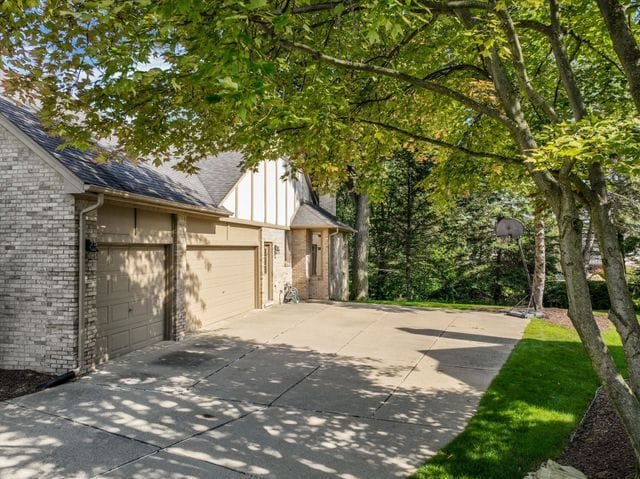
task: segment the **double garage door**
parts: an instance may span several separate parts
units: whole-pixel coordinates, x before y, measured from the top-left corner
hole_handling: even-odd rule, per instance
[[[187,251],[187,273],[185,281],[186,290],[187,328],[190,332],[208,328],[215,322],[221,319],[242,313],[255,308],[256,288],[256,267],[255,248],[251,247],[243,248],[192,248]]]
[[[98,315],[96,349],[98,363],[160,341],[166,337],[166,292],[168,288],[167,261],[164,246],[102,246],[99,253],[97,283],[97,307]],[[187,272],[184,280],[188,330],[193,331],[205,328],[218,320],[253,309],[255,305],[255,248],[201,248],[187,250]]]

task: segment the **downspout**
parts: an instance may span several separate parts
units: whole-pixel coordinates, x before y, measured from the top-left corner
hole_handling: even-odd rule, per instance
[[[98,194],[96,203],[80,211],[79,215],[78,254],[79,261],[78,276],[78,351],[77,370],[79,374],[84,364],[84,310],[85,288],[85,215],[90,212],[95,210],[104,204],[104,194]]]

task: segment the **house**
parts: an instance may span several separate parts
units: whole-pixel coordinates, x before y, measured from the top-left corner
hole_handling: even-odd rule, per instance
[[[243,172],[239,165],[242,155],[232,152],[199,161],[199,174],[188,176],[170,168],[123,162],[97,164],[94,154],[71,148],[57,149],[62,142],[47,135],[33,111],[0,97],[0,367],[55,372],[77,369],[82,373],[96,364],[164,339],[179,340],[188,332],[209,328],[222,319],[283,301],[284,284],[291,281],[304,299],[348,299],[346,235],[353,230],[337,220],[329,197],[317,198],[305,174],[289,174],[287,161],[262,161],[254,171]]]

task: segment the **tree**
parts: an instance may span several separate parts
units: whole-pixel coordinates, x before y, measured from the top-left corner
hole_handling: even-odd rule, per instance
[[[628,20],[626,9],[618,0],[596,0],[601,13],[616,54],[620,60],[629,84],[629,89],[637,110],[640,110],[640,51],[633,31],[632,26]]]
[[[531,298],[536,311],[543,311],[543,304],[544,292],[546,281],[546,259],[545,220],[546,206],[540,201],[536,201],[534,212],[534,267],[531,291]]]
[[[356,301],[366,301],[369,297],[369,277],[368,273],[369,263],[369,231],[370,217],[369,196],[365,193],[358,193],[354,195],[355,197],[356,208],[355,225],[356,233],[353,260],[353,296]]]
[[[396,299],[401,297],[407,300],[418,299],[425,299],[423,283],[429,281],[430,273],[427,266],[429,253],[429,243],[433,242],[435,215],[431,208],[428,191],[423,185],[433,167],[432,162],[414,152],[404,149],[393,154],[385,163],[385,172],[381,181],[384,192],[371,207],[371,227],[372,287],[372,293],[379,299]]]
[[[637,176],[639,120],[627,112],[629,97],[638,103],[637,47],[631,27],[622,29],[617,0],[598,0],[599,9],[585,0],[504,2],[465,0],[382,2],[373,0],[297,1],[255,0],[207,3],[194,0],[124,1],[120,2],[59,0],[44,3],[40,9],[8,12],[17,28],[0,34],[0,52],[16,89],[41,92],[44,121],[78,146],[91,147],[91,134],[117,137],[126,155],[162,161],[169,153],[183,157],[180,166],[189,172],[198,157],[230,148],[242,148],[248,163],[285,154],[320,178],[339,183],[348,175],[347,165],[376,178],[380,159],[387,157],[411,138],[427,146],[439,165],[452,164],[465,174],[460,155],[473,158],[473,172],[499,176],[508,172],[527,172],[558,222],[562,269],[566,280],[571,317],[601,382],[622,420],[638,458],[640,454],[640,330],[625,275],[624,261],[611,211],[610,180],[615,173]],[[601,252],[611,305],[610,317],[621,336],[629,373],[629,384],[623,379],[603,341],[593,315],[583,263],[580,206],[588,212]]]

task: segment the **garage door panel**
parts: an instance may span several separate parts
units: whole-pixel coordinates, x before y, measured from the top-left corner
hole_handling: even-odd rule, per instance
[[[111,273],[106,276],[107,283],[108,287],[108,294],[128,293],[130,289],[130,278],[127,272],[121,272],[117,273]]]
[[[208,298],[210,300],[217,297],[233,300],[239,300],[246,299],[246,304],[254,305],[253,297],[254,291],[254,285],[250,283],[243,286],[243,284],[237,284],[233,286],[234,289],[229,290],[226,286],[223,288],[205,288],[201,290],[201,294],[205,303]],[[246,297],[250,295],[250,299]]]
[[[96,288],[97,297],[103,297],[108,295],[109,290],[109,286],[108,282],[107,275],[100,273],[101,269],[98,267],[97,279],[97,283]]]
[[[108,319],[107,324],[112,325],[116,325],[124,321],[128,321],[129,317],[129,303],[127,302],[113,305],[109,307],[109,315]]]
[[[126,267],[127,258],[128,254],[128,248],[110,248],[109,253],[105,261],[108,266],[108,271],[123,271]]]
[[[150,315],[151,311],[147,304],[143,301],[134,299],[129,304],[129,308],[128,312],[129,316],[133,319],[144,318]]]
[[[97,326],[99,330],[103,325],[105,325],[108,323],[109,315],[109,309],[107,306],[97,307]]]
[[[131,329],[131,343],[135,346],[148,343],[149,339],[157,338],[161,341],[164,331],[162,325],[157,323],[153,324],[145,325],[135,328]]]
[[[97,340],[98,360],[103,361],[163,339],[165,319],[164,303],[165,299],[165,260],[164,247],[120,246],[101,248],[98,263],[102,268],[98,273],[98,335]]]
[[[188,330],[192,331],[204,328],[216,321],[230,316],[248,311],[255,307],[255,248],[211,248],[187,250],[187,259],[186,291],[187,305],[187,324]]]
[[[117,353],[123,350],[128,350],[131,344],[130,337],[130,330],[126,328],[126,330],[115,333],[108,336],[108,347],[110,355]]]
[[[229,293],[234,292],[243,292],[251,297],[254,292],[254,281],[247,281],[243,277],[243,281],[234,280],[231,276],[227,281],[214,279],[209,283],[205,280],[199,289],[202,294],[203,292],[212,293],[217,292],[221,294],[225,292]]]

